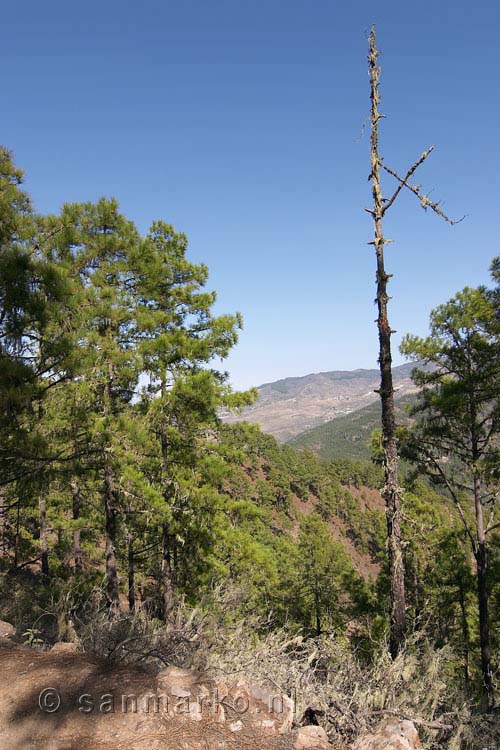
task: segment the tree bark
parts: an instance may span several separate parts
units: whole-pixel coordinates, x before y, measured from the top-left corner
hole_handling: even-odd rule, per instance
[[[20,497],[17,502],[16,517],[16,528],[15,537],[14,552],[13,569],[17,568],[19,564],[19,553],[20,531],[20,522],[21,502]]]
[[[112,613],[119,611],[119,583],[117,569],[117,564],[115,547],[116,541],[116,512],[114,492],[114,480],[112,471],[108,464],[106,465],[104,475],[104,502],[105,524],[105,558],[106,580],[106,591],[109,608]]]
[[[42,574],[48,577],[50,573],[49,567],[48,546],[47,532],[46,511],[46,502],[43,488],[39,495],[39,500],[38,504],[39,508],[39,542],[41,562],[41,568]]]
[[[107,449],[107,443],[104,447],[104,503],[105,525],[105,559],[106,581],[106,592],[110,614],[114,614],[119,611],[119,584],[116,555],[116,519],[117,513],[114,480],[114,475]],[[104,417],[109,420],[112,414],[112,395],[111,386],[113,379],[113,364],[108,362],[108,377],[105,382],[103,403]],[[107,438],[106,443],[111,439]]]
[[[162,527],[162,558],[161,565],[162,587],[163,617],[165,623],[171,622],[174,606],[174,601],[175,595],[174,588],[171,543],[171,537],[169,531],[169,525],[165,522]]]
[[[466,693],[469,692],[470,679],[469,670],[469,645],[470,639],[469,628],[467,620],[466,601],[466,595],[462,578],[460,576],[458,581],[459,599],[461,614],[462,635],[464,652],[464,684]]]
[[[0,491],[0,556],[6,556],[7,552],[6,541],[6,537],[7,517],[5,507],[5,498],[3,492]]]
[[[133,613],[136,607],[135,590],[135,551],[132,537],[129,534],[128,539],[128,593],[129,611]]]
[[[321,616],[319,600],[319,591],[316,585],[314,594],[315,604],[316,631],[316,635],[319,637],[321,634]]]
[[[161,570],[163,617],[165,623],[169,623],[172,619],[175,597],[174,574],[173,562],[172,539],[169,523],[165,521],[162,525],[162,547]],[[169,478],[169,447],[164,428],[160,437],[162,457],[162,477],[163,495],[167,508],[170,504],[173,484],[170,476]],[[162,384],[162,397],[164,398],[166,394],[165,384]]]
[[[380,70],[377,64],[378,54],[373,28],[369,40],[369,63],[371,94],[371,169],[370,178],[372,185],[373,207],[372,214],[374,222],[375,237],[372,242],[376,252],[376,275],[378,315],[377,322],[379,341],[379,363],[381,379],[380,393],[382,410],[382,435],[385,483],[382,493],[385,502],[387,527],[387,543],[390,579],[391,604],[390,623],[390,652],[394,659],[399,652],[404,640],[406,628],[404,563],[401,534],[401,510],[402,492],[398,480],[398,470],[399,466],[394,405],[394,393],[392,375],[391,330],[388,317],[387,306],[389,299],[387,292],[387,285],[390,275],[385,272],[384,253],[385,239],[383,233],[382,221],[384,205],[380,177],[380,162],[378,139],[378,123],[382,116],[379,112],[379,80]]]
[[[78,481],[75,477],[71,482],[72,502],[72,507],[73,521],[78,522],[80,518],[81,506],[81,495]],[[81,532],[79,528],[75,528],[73,532],[73,551],[74,565],[76,570],[81,570],[83,567],[83,555],[81,547]]]
[[[489,600],[487,580],[487,554],[485,544],[479,546],[477,557],[477,590],[478,596],[479,618],[481,662],[483,685],[483,690],[487,708],[492,709],[494,705],[494,696],[493,679],[491,663],[490,633],[489,628]]]
[[[488,559],[481,492],[481,480],[477,471],[478,463],[481,457],[477,430],[478,408],[473,383],[473,374],[472,359],[467,348],[469,367],[470,387],[469,402],[471,431],[470,432],[473,474],[473,493],[477,543],[475,552],[479,619],[479,629],[483,693],[486,706],[488,710],[494,707],[494,692],[491,659],[489,620]]]

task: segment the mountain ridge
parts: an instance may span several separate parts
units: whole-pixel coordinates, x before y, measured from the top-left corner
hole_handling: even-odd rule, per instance
[[[266,432],[270,433],[281,442],[287,442],[302,433],[338,417],[358,410],[376,401],[378,397],[376,391],[380,383],[380,375],[378,369],[358,368],[354,370],[336,370],[289,377],[263,384],[258,387],[258,398],[255,404],[244,409],[241,414],[225,414],[222,419],[230,423],[241,421],[257,423]],[[414,392],[416,388],[411,379],[411,373],[415,367],[415,363],[406,363],[393,368],[393,376],[395,388],[398,397]]]
[[[363,374],[379,378],[381,373],[378,368],[357,368],[350,370],[339,370],[323,371],[308,373],[304,375],[290,376],[273,381],[263,383],[258,386],[258,390],[271,386],[275,386],[282,383],[303,381],[318,377],[327,377],[332,380],[352,379]],[[410,373],[415,367],[415,363],[405,363],[393,367],[393,374],[404,372]]]

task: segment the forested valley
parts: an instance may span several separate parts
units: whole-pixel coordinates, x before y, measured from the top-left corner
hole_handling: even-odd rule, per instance
[[[224,424],[220,416],[254,402],[256,391],[233,392],[220,365],[237,341],[241,314],[215,315],[206,266],[189,261],[187,236],[160,220],[143,236],[114,200],[65,204],[58,215],[38,215],[23,187],[23,175],[7,149],[0,150],[0,400],[0,518],[1,618],[13,624],[22,642],[43,651],[58,641],[72,641],[103,658],[205,667],[247,658],[246,671],[257,679],[283,669],[281,688],[296,689],[304,674],[314,675],[314,700],[304,687],[303,710],[316,700],[319,716],[329,716],[329,730],[349,737],[347,712],[337,717],[339,694],[361,715],[388,710],[420,717],[431,738],[478,747],[479,727],[483,709],[494,707],[494,679],[498,672],[500,609],[500,524],[494,508],[498,496],[500,417],[500,260],[492,261],[492,288],[465,289],[432,313],[429,338],[406,336],[401,349],[417,363],[413,378],[419,390],[398,437],[402,455],[403,514],[402,531],[406,593],[406,642],[393,663],[387,653],[389,596],[380,430],[371,435],[372,459],[320,459],[311,451],[281,444],[251,423]],[[362,695],[348,682],[345,670],[367,688]],[[330,669],[338,676],[330,681],[323,674]]]

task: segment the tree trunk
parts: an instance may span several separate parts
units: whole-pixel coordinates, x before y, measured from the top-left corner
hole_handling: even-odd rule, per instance
[[[391,337],[392,331],[389,324],[387,309],[388,300],[387,285],[390,275],[386,273],[384,262],[384,246],[386,241],[383,234],[382,220],[384,204],[380,179],[380,160],[378,146],[378,124],[381,117],[378,108],[380,100],[378,86],[380,70],[377,65],[378,53],[375,42],[375,34],[373,29],[370,35],[370,48],[369,61],[371,92],[371,171],[370,178],[372,185],[373,207],[372,214],[374,222],[375,237],[372,243],[375,247],[377,268],[376,275],[378,316],[377,321],[379,340],[379,363],[381,379],[380,393],[382,410],[382,436],[385,483],[382,493],[385,502],[387,527],[387,543],[390,579],[391,604],[390,625],[390,651],[393,658],[397,656],[404,641],[406,626],[404,566],[401,535],[401,506],[402,492],[398,480],[398,452],[397,448],[392,371]]]
[[[3,492],[0,491],[0,554],[3,558],[7,553],[6,538],[7,516],[5,506],[5,498]]]
[[[314,595],[315,601],[315,606],[316,628],[316,635],[319,636],[321,635],[321,616],[319,600],[319,592],[316,586]]]
[[[483,544],[478,547],[477,558],[477,584],[479,615],[480,646],[481,656],[481,664],[483,684],[483,690],[487,708],[490,709],[494,707],[494,695],[493,680],[491,664],[491,657],[489,623],[489,600],[487,582],[487,554],[485,545]]]
[[[489,623],[489,599],[487,575],[488,571],[488,561],[481,494],[481,481],[477,471],[477,466],[480,456],[476,425],[477,421],[477,406],[473,391],[471,391],[470,404],[472,461],[474,473],[473,478],[473,488],[477,543],[475,556],[476,560],[477,591],[479,615],[479,630],[483,692],[485,703],[488,710],[494,707],[494,694],[491,658]]]
[[[73,532],[73,551],[74,565],[76,570],[81,570],[83,567],[83,555],[81,547],[81,532],[79,528],[75,528]],[[80,518],[81,506],[81,498],[79,484],[77,479],[73,479],[71,482],[73,521],[78,522]]]
[[[111,615],[119,611],[119,585],[115,547],[116,543],[116,503],[113,471],[106,451],[107,445],[104,445],[104,496],[106,567],[106,592]],[[104,392],[104,417],[110,420],[112,413],[112,399],[111,386],[113,379],[113,366],[111,361],[108,365],[108,378],[105,383]]]
[[[417,561],[415,560],[413,564],[413,579],[414,601],[414,614],[413,631],[418,632],[421,628],[422,606],[420,588],[420,579],[419,572],[417,568]]]
[[[13,568],[16,569],[19,563],[19,553],[20,531],[20,514],[21,502],[20,497],[17,502],[16,519],[16,527],[15,538],[14,553]]]
[[[459,578],[458,583],[459,595],[459,599],[461,614],[462,635],[464,652],[464,684],[466,693],[468,693],[470,681],[469,668],[469,645],[470,639],[468,621],[467,623],[466,600],[466,596],[462,579]]]
[[[50,572],[49,569],[48,544],[47,535],[46,510],[46,502],[43,488],[39,495],[39,500],[38,504],[39,508],[39,542],[41,561],[41,568],[42,574],[48,577]]]
[[[163,618],[166,624],[171,621],[174,607],[174,592],[171,545],[171,537],[169,533],[169,525],[165,522],[162,527],[162,557],[161,566],[162,588],[163,612]]]
[[[135,610],[136,605],[135,594],[135,552],[132,538],[129,534],[128,539],[128,593],[129,611],[133,613]]]
[[[119,586],[115,548],[116,540],[116,513],[114,493],[114,484],[112,471],[110,467],[106,464],[104,478],[104,502],[105,524],[105,560],[106,576],[106,592],[110,611],[113,613],[119,611]]]
[[[163,616],[165,623],[171,622],[174,606],[175,593],[174,580],[174,573],[172,561],[172,537],[170,533],[170,527],[168,522],[164,522],[162,526],[162,548],[161,571],[162,586]],[[162,467],[162,475],[163,495],[166,505],[170,506],[173,483],[171,477],[169,477],[169,466],[168,443],[165,434],[165,429],[161,435]],[[162,384],[162,397],[165,397],[165,386]]]

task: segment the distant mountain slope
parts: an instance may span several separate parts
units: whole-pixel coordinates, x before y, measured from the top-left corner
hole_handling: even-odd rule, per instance
[[[372,430],[380,426],[381,416],[381,408],[380,401],[378,400],[365,407],[345,415],[339,416],[323,424],[302,433],[287,442],[295,447],[310,449],[319,457],[325,460],[331,460],[342,457],[347,457],[357,459],[369,459],[371,455],[370,444]],[[405,423],[408,419],[405,408],[414,401],[414,395],[407,393],[398,397],[396,401],[396,416],[399,423]]]
[[[227,415],[223,418],[228,422],[248,421],[259,424],[264,431],[274,435],[280,442],[286,442],[305,431],[339,417],[356,411],[375,402],[378,397],[374,390],[379,387],[380,377],[377,369],[359,369],[351,371],[335,371],[312,374],[301,377],[291,377],[258,387],[259,397],[255,405],[244,410],[241,415]],[[399,397],[411,392],[415,389],[410,376],[415,364],[410,363],[393,368],[394,384]]]

